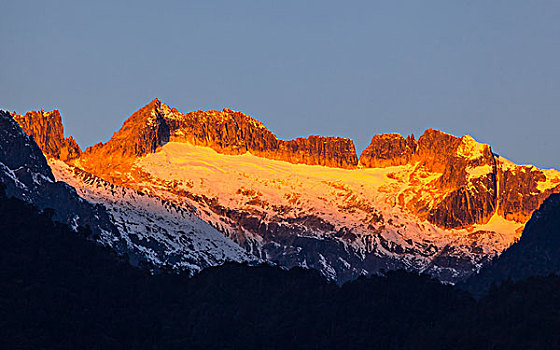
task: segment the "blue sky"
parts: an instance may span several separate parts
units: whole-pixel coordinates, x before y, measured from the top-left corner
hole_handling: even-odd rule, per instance
[[[312,134],[346,136],[353,139],[359,152],[367,146],[373,134],[388,132],[421,135],[426,128],[436,128],[459,136],[467,133],[482,142],[491,144],[494,151],[518,163],[530,163],[547,168],[560,168],[560,117],[560,2],[556,1],[279,1],[95,1],[19,1],[0,2],[0,108],[23,113],[32,109],[61,109],[67,135],[73,135],[83,149],[96,142],[108,140],[130,114],[156,97],[182,111],[230,108],[242,111],[262,121],[281,138],[288,139]]]

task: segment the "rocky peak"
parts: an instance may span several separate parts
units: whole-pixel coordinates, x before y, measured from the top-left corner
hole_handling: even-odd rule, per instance
[[[387,134],[382,134],[374,135],[370,144],[361,154],[359,162],[362,167],[371,168],[382,168],[390,166],[395,166],[408,164],[413,155],[416,151],[416,142],[413,135],[407,137],[406,139],[398,133],[389,133]]]
[[[411,189],[412,195],[405,205],[420,217],[440,226],[450,228],[464,227],[477,223],[486,223],[496,209],[496,165],[490,147],[479,143],[469,136],[457,137],[438,130],[428,129],[416,142],[412,136],[405,138],[398,134],[389,134],[375,135],[370,145],[365,149],[360,158],[360,166],[375,168],[410,164],[415,166],[411,174],[412,181],[422,183],[422,178],[432,175],[439,175],[436,179],[418,189]],[[426,201],[427,196],[432,200]]]
[[[354,168],[357,164],[357,158],[353,141],[347,138],[312,136],[289,141],[280,140],[259,121],[241,112],[225,109],[221,111],[199,111],[183,114],[155,99],[135,113],[124,123],[122,128],[105,144],[100,143],[86,150],[85,155],[80,160],[81,165],[92,171],[100,166],[97,162],[103,159],[103,166],[109,169],[123,164],[132,158],[155,152],[157,148],[169,141],[178,142],[188,142],[195,145],[210,147],[219,153],[236,155],[249,152],[257,156],[294,163],[346,168]]]
[[[162,113],[162,104],[157,98],[136,112],[125,122],[121,128],[106,145],[109,148],[124,156],[142,156],[149,153],[155,152],[157,148],[169,141],[169,129]]]
[[[72,137],[65,138],[60,112],[56,109],[47,113],[44,110],[28,112],[24,116],[12,113],[13,117],[27,134],[33,137],[35,141],[44,153],[55,158],[67,161],[78,158],[81,154],[81,150],[75,141]]]
[[[123,170],[127,168],[133,163],[134,159],[156,151],[156,149],[169,141],[169,128],[164,117],[164,108],[162,103],[157,98],[130,116],[124,123],[120,130],[114,134],[112,138],[106,143],[98,143],[87,149],[79,160],[80,165],[89,171],[95,174],[105,174]]]

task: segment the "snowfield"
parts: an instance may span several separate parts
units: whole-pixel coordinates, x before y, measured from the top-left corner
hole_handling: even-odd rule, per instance
[[[178,206],[174,204],[138,191],[114,185],[63,162],[50,158],[49,163],[57,180],[66,182],[77,190],[78,194],[90,202],[103,205],[126,242],[129,250],[136,252],[145,258],[156,267],[165,267],[194,273],[206,267],[218,265],[228,261],[242,262],[249,261],[255,262],[257,259],[249,254],[230,239],[192,213],[193,208]]]
[[[257,256],[282,263],[282,258],[275,256],[266,247],[271,243],[285,255],[287,248],[269,233],[278,227],[291,231],[296,235],[319,240],[334,240],[342,244],[353,257],[365,262],[370,255],[402,262],[403,267],[434,274],[445,280],[452,281],[480,268],[482,264],[501,252],[519,238],[523,225],[494,215],[488,223],[460,229],[442,229],[409,213],[403,208],[411,199],[429,201],[444,195],[429,184],[442,176],[437,173],[423,173],[411,165],[377,168],[342,169],[290,163],[257,157],[248,153],[241,155],[228,155],[220,154],[209,148],[171,142],[165,145],[157,152],[138,159],[129,176],[131,185],[137,189],[179,205],[197,207],[196,214]],[[316,252],[316,266],[310,266],[309,258],[293,260],[285,264],[316,267],[328,276],[341,274],[340,270],[349,269],[355,274],[369,272],[367,265],[352,266],[343,258],[332,261]],[[230,212],[242,213],[244,218],[255,218],[254,223],[241,226]],[[487,169],[473,169],[469,177],[485,176]],[[472,145],[467,149],[470,156],[477,150]],[[304,223],[297,218],[313,218]],[[224,215],[224,208],[231,211]]]

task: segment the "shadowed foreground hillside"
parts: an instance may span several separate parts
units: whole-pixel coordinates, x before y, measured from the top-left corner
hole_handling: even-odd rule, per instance
[[[472,276],[466,281],[460,283],[460,287],[470,292],[474,295],[480,295],[485,294],[493,283],[510,279],[516,281],[537,275],[556,274],[560,272],[560,194],[552,194],[545,201],[532,215],[531,219],[526,225],[520,240],[510,247],[490,264],[482,269],[479,273]]]
[[[35,208],[13,198],[7,199],[0,189],[0,236],[2,243],[0,258],[0,341],[3,348],[268,348],[377,348],[381,349],[456,348],[557,348],[560,344],[557,330],[560,324],[560,279],[555,276],[535,278],[520,282],[504,284],[477,302],[465,293],[424,276],[402,272],[392,272],[383,277],[360,279],[340,287],[328,283],[315,272],[296,269],[288,271],[266,266],[254,267],[232,264],[206,270],[192,279],[173,274],[152,275],[125,263],[126,259],[85,239],[87,231],[74,232],[65,226],[51,222],[52,212],[38,213]]]

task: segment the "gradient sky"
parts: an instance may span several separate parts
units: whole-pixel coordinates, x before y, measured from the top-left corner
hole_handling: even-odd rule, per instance
[[[30,110],[57,108],[61,111],[67,134],[75,137],[82,148],[109,139],[127,117],[155,97],[183,112],[229,107],[257,118],[281,138],[287,139],[314,134],[351,137],[360,153],[374,134],[388,132],[421,135],[426,128],[436,128],[459,136],[468,133],[479,141],[492,145],[494,151],[518,163],[530,163],[547,168],[560,168],[560,1],[554,1],[318,1],[48,1],[2,0],[0,5],[0,108],[23,113]]]

